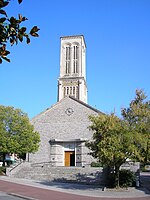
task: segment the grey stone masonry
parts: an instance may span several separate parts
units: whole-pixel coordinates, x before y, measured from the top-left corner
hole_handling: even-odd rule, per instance
[[[38,163],[34,164],[34,163],[23,162],[16,168],[12,170],[11,171],[8,167],[7,171],[7,175],[10,176],[17,178],[21,178],[37,180],[46,181],[66,182],[72,182],[90,184],[94,184],[105,185],[106,181],[107,181],[104,173],[103,172],[103,168],[101,167],[52,167],[50,163]],[[128,166],[122,165],[122,169],[127,169],[137,173],[139,170],[138,165],[140,164],[135,162],[136,163],[129,163],[128,168],[125,168]]]
[[[18,171],[15,171],[11,173],[11,176],[17,178],[21,178],[37,180],[63,182],[73,182],[89,184],[91,183],[94,184],[103,184],[102,169],[103,168],[98,168],[84,167],[86,168],[78,167],[50,167],[52,166],[47,163],[43,164],[33,164],[29,163],[25,162],[27,163],[23,163],[21,168],[18,169]]]
[[[35,130],[39,132],[41,141],[39,151],[34,154],[29,154],[29,160],[31,163],[48,162],[53,163],[53,166],[65,166],[65,151],[75,151],[75,166],[83,166],[90,165],[93,159],[89,154],[89,149],[85,145],[85,141],[92,139],[92,133],[89,129],[90,122],[89,117],[91,115],[97,115],[101,112],[84,103],[71,97],[66,97],[44,112],[43,112],[32,119],[31,122],[34,126]]]

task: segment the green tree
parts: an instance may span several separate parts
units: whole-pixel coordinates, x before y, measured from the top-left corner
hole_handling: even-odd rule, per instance
[[[0,153],[6,154],[7,153],[14,153],[21,154],[35,152],[37,151],[39,147],[40,137],[38,133],[34,131],[34,127],[30,124],[29,120],[26,114],[19,109],[15,109],[11,107],[0,106]]]
[[[129,123],[130,127],[130,130],[134,130],[135,136],[139,136],[134,138],[135,145],[140,149],[141,157],[143,158],[142,161],[146,162],[150,162],[150,101],[146,99],[148,98],[147,97],[143,91],[144,90],[136,90],[136,95],[134,100],[132,100],[129,106],[129,108],[123,108],[122,111],[122,115],[125,121]]]
[[[115,186],[119,187],[119,169],[122,164],[126,162],[127,158],[131,158],[135,157],[133,154],[133,152],[136,152],[136,155],[138,155],[138,147],[135,151],[135,147],[133,141],[133,134],[129,129],[128,123],[127,123],[123,120],[119,119],[118,117],[113,114],[108,115],[90,116],[90,121],[91,119],[92,124],[89,128],[94,132],[93,135],[93,141],[88,142],[87,145],[92,151],[92,155],[96,158],[102,163],[104,167],[108,168],[111,170],[109,172],[113,175],[114,179],[114,182]]]
[[[7,7],[11,0],[0,0],[0,64],[2,63],[2,59],[6,60],[6,61],[10,62],[10,59],[6,56],[11,53],[5,48],[7,48],[7,44],[12,44],[10,45],[18,44],[19,40],[21,43],[25,37],[27,44],[31,43],[30,42],[30,36],[38,37],[39,36],[37,32],[39,31],[39,27],[35,26],[27,33],[27,29],[25,26],[21,26],[21,23],[27,20],[27,18],[22,16],[23,15],[19,14],[18,19],[13,16],[9,18],[4,8]],[[23,0],[18,0],[19,5]]]
[[[122,109],[122,118],[117,117],[114,113],[109,115],[90,116],[91,124],[90,128],[93,132],[93,140],[88,142],[87,141],[87,146],[92,150],[91,153],[95,158],[98,158],[101,163],[107,168],[111,168],[114,175],[114,182],[116,186],[119,186],[119,169],[122,164],[126,162],[127,159],[142,161],[145,159],[148,160],[149,156],[150,135],[149,133],[150,129],[149,124],[150,126],[150,106],[149,101],[145,101],[146,97],[141,90],[137,90],[135,99],[130,103],[130,107],[126,109],[126,108]]]

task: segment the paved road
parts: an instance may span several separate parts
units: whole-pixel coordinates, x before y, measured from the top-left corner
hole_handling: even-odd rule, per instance
[[[57,184],[43,183],[39,183],[27,180],[21,179],[23,180],[19,179],[19,180],[7,177],[3,177],[5,178],[0,178],[0,191],[10,194],[15,194],[19,195],[23,197],[30,197],[25,199],[48,200],[122,200],[128,200],[126,199],[135,200],[150,200],[150,193],[149,191],[144,189],[145,188],[141,188],[138,190],[134,189],[129,191],[114,192],[110,191],[104,192],[99,188],[95,189],[88,186],[84,186],[69,184]],[[145,176],[147,181],[148,181],[150,176]],[[13,200],[14,196],[10,199]],[[15,199],[18,200],[20,199]],[[1,196],[0,199],[1,200]]]
[[[14,196],[6,194],[7,193],[0,192],[0,200],[23,200],[25,199]]]

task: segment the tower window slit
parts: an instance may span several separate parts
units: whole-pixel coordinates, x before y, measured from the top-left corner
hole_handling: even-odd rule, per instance
[[[70,87],[70,95],[72,95],[72,87]]]
[[[64,87],[64,98],[66,95],[66,87]]]
[[[73,95],[75,98],[75,87],[73,87]]]
[[[74,48],[74,57],[73,57],[75,60],[75,45]]]
[[[77,60],[78,56],[78,46],[76,46],[76,57],[75,57]]]
[[[75,74],[75,60],[73,61],[74,69],[73,67],[74,71],[73,71]]]
[[[74,46],[73,50],[74,48],[73,61],[73,71],[74,73],[78,73],[78,46]]]
[[[68,72],[68,62],[66,60],[66,75]]]
[[[75,61],[75,65],[76,73],[78,73],[78,64],[76,59]]]
[[[66,74],[69,74],[70,72],[70,55],[71,51],[70,53],[70,47],[66,47]]]
[[[69,93],[69,87],[67,87],[67,96]]]

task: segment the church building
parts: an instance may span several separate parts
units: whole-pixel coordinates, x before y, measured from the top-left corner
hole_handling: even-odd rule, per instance
[[[34,153],[28,155],[29,162],[34,163],[50,163],[51,166],[89,166],[94,159],[89,153],[89,149],[85,146],[85,142],[92,139],[93,132],[89,130],[90,123],[89,116],[101,114],[101,112],[87,104],[87,94],[86,71],[86,44],[83,35],[77,35],[73,36],[66,36],[60,38],[60,73],[58,81],[58,92],[57,103],[52,106],[41,113],[34,117],[31,121],[36,131],[39,132],[41,140],[40,145],[38,152]]]

